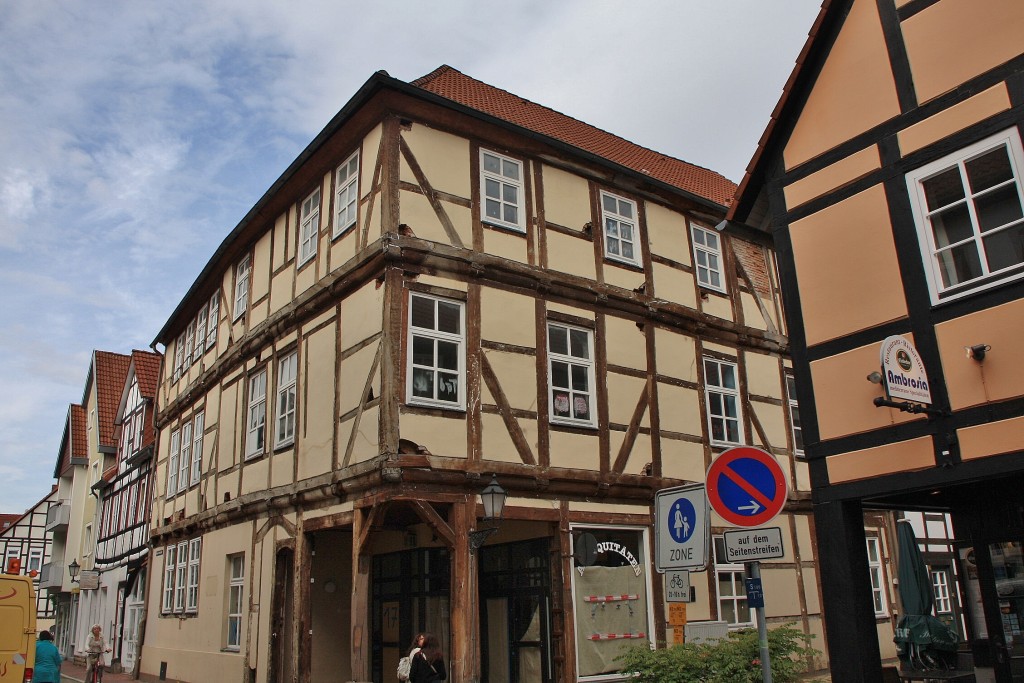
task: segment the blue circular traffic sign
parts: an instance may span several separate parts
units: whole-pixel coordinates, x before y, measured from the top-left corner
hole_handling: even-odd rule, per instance
[[[669,514],[665,520],[668,533],[676,543],[686,543],[694,533],[697,517],[693,504],[686,498],[681,496],[672,503]]]
[[[787,498],[787,486],[784,474],[776,459],[770,454],[760,449],[749,447],[736,447],[723,452],[709,467],[706,478],[706,488],[708,500],[713,510],[732,525],[740,527],[755,527],[763,525],[772,519],[782,510]]]

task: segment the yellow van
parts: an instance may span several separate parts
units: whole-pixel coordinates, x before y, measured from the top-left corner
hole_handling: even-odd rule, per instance
[[[36,602],[33,581],[31,577],[19,574],[21,563],[14,559],[9,565],[5,573],[0,573],[0,683],[31,683],[35,657],[36,629]]]

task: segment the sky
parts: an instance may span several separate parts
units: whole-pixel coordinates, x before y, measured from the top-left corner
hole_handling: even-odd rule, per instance
[[[126,353],[149,345],[220,243],[290,163],[376,70],[409,82],[445,63],[471,76],[655,150],[716,171],[739,183],[817,13],[821,0],[512,0],[508,2],[381,0],[357,3],[345,0],[36,1],[0,0],[0,351],[0,513],[22,513],[49,493],[69,404],[82,402],[92,349]]]

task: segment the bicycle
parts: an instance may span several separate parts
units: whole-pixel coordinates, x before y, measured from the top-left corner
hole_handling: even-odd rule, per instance
[[[92,654],[87,655],[86,681],[83,683],[102,683],[104,668],[102,653],[94,655]]]

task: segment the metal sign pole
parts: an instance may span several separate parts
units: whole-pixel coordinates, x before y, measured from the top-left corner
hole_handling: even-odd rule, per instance
[[[767,634],[767,630],[763,604],[763,593],[761,593],[760,605],[756,607],[756,618],[760,651],[760,660],[762,672],[763,683],[772,683],[772,677],[770,661],[770,653]],[[760,569],[758,560],[746,564],[748,577],[760,592],[761,589]],[[748,602],[750,602],[750,591],[748,586]]]

